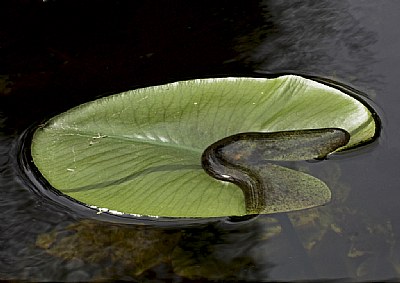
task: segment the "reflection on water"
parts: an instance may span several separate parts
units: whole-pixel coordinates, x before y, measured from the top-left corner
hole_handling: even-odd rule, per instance
[[[359,17],[363,17],[368,12],[372,12],[367,5],[359,5],[345,1],[336,2],[328,1],[300,1],[262,1],[266,11],[265,15],[267,19],[275,24],[275,28],[270,31],[262,42],[248,54],[247,61],[252,65],[257,67],[256,71],[262,73],[292,72],[304,74],[310,74],[344,80],[348,83],[362,87],[374,85],[375,91],[380,83],[381,76],[374,73],[373,68],[377,60],[374,46],[377,41],[378,35],[367,26],[360,22]]]
[[[399,66],[393,67],[393,63],[385,51],[386,43],[381,38],[390,38],[390,50],[400,50],[398,38],[391,36],[391,28],[399,19],[390,19],[391,26],[381,25],[388,13],[400,5],[394,0],[388,6],[374,1],[317,1],[261,1],[259,5],[247,4],[228,4],[198,5],[195,14],[192,6],[164,7],[153,14],[157,8],[146,5],[123,7],[120,1],[110,2],[118,17],[105,23],[89,13],[93,7],[80,6],[75,21],[65,25],[68,19],[56,20],[67,7],[56,1],[32,3],[20,16],[23,26],[1,25],[0,32],[9,38],[0,48],[0,111],[6,116],[0,121],[0,279],[63,281],[124,279],[129,280],[180,281],[190,279],[292,280],[353,278],[359,280],[382,280],[400,277],[399,175],[397,166],[400,150],[397,140],[398,113],[397,106]],[[221,221],[178,227],[166,227],[114,224],[92,219],[72,212],[32,193],[18,174],[16,140],[29,124],[105,93],[122,91],[133,87],[195,77],[234,75],[244,71],[250,74],[292,72],[328,77],[349,84],[370,94],[378,92],[373,101],[383,110],[383,133],[378,143],[368,147],[362,155],[347,153],[320,164],[306,163],[300,169],[326,181],[333,193],[333,201],[325,206],[304,211],[260,217],[238,222]],[[33,15],[43,20],[32,27],[23,20]],[[47,30],[36,39],[35,32],[44,26]],[[109,12],[108,4],[102,2],[103,10]],[[84,18],[93,23],[87,27]],[[382,94],[383,84],[389,82]]]

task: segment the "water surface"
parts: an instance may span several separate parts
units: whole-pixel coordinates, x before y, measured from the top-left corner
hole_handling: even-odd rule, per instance
[[[397,164],[400,157],[399,106],[400,48],[400,3],[394,0],[381,3],[374,1],[319,1],[315,3],[300,1],[264,1],[236,4],[226,1],[177,2],[173,5],[123,1],[99,1],[93,4],[56,0],[40,2],[3,3],[0,36],[0,279],[44,281],[131,280],[175,281],[203,279],[280,280],[343,279],[364,281],[400,278],[400,177]],[[325,206],[298,212],[257,217],[244,221],[213,221],[185,226],[130,225],[100,221],[68,209],[34,193],[19,171],[19,138],[27,128],[81,103],[106,95],[135,88],[186,79],[222,76],[264,76],[280,73],[294,73],[328,78],[346,84],[367,94],[366,100],[375,108],[382,120],[382,132],[378,141],[357,151],[345,153],[320,163],[305,163],[298,169],[310,172],[327,183],[333,192],[333,201]]]

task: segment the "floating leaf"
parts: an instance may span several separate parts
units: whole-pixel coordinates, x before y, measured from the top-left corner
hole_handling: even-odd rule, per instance
[[[273,79],[257,78],[227,78],[191,80],[125,92],[81,105],[51,119],[34,133],[31,150],[35,165],[52,186],[64,194],[85,204],[133,214],[173,217],[214,217],[246,214],[244,197],[240,187],[211,178],[203,170],[200,162],[202,153],[208,146],[225,137],[242,132],[272,132],[294,130],[328,128],[341,128],[350,133],[350,141],[339,150],[349,148],[371,140],[376,136],[377,128],[373,115],[363,103],[339,90],[311,80],[296,76],[284,76]],[[292,208],[285,208],[273,210],[285,211]]]

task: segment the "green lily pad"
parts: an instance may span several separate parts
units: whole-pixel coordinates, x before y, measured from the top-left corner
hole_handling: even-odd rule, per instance
[[[34,133],[31,149],[34,164],[53,187],[68,196],[88,205],[131,214],[171,217],[215,217],[247,214],[242,190],[233,184],[214,179],[205,173],[201,165],[201,155],[208,146],[225,137],[242,132],[272,132],[292,130],[329,128],[340,128],[350,133],[350,141],[338,150],[347,149],[371,140],[376,136],[377,126],[372,114],[363,103],[339,90],[302,77],[289,75],[273,79],[257,78],[225,78],[192,80],[128,91],[81,105],[51,119]],[[275,206],[272,199],[272,208],[263,213],[292,210],[287,204],[279,205],[281,198]],[[312,205],[319,205],[327,199],[311,200]],[[319,187],[326,192],[327,186]]]

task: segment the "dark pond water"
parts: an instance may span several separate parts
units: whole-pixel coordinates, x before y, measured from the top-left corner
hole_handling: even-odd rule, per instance
[[[151,3],[147,1],[48,1],[2,1],[0,7],[0,279],[43,281],[88,281],[93,280],[172,281],[241,279],[245,281],[339,279],[355,281],[400,279],[400,177],[398,163],[400,156],[399,106],[400,72],[400,1],[242,1],[238,4],[228,1],[182,1]],[[19,137],[27,128],[69,108],[105,95],[135,88],[193,78],[242,75],[265,76],[280,73],[294,73],[330,78],[366,93],[382,120],[382,132],[378,141],[364,148],[318,164],[318,168],[311,163],[305,166],[331,187],[333,201],[326,206],[298,212],[259,217],[240,222],[214,221],[184,226],[131,225],[101,221],[69,210],[35,194],[19,169]]]

